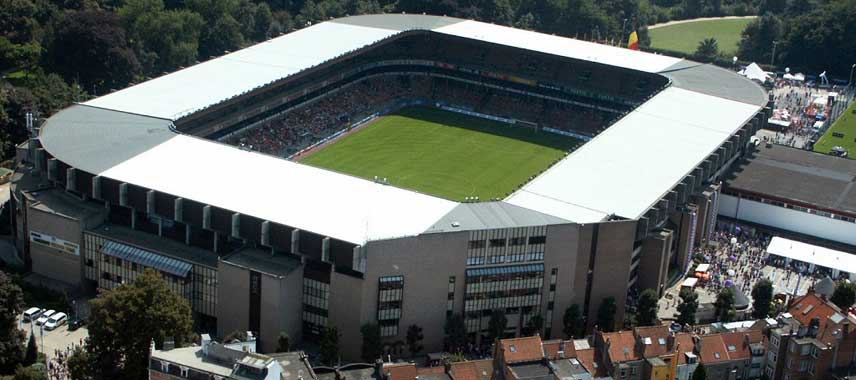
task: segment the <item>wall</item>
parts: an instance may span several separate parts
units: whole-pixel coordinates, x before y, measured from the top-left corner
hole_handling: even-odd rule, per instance
[[[720,199],[718,213],[727,217],[768,226],[851,245],[856,245],[856,223],[852,223],[777,206],[746,199],[742,199],[729,195],[722,194]]]
[[[278,344],[277,340],[281,331],[288,334],[292,345],[296,343],[301,336],[302,320],[302,309],[303,275],[302,267],[298,267],[284,277],[274,276],[262,273],[261,312],[259,337],[259,352],[275,352]]]
[[[220,260],[218,264],[218,297],[219,301],[217,304],[217,334],[220,338],[234,331],[246,331],[249,326],[249,271]]]
[[[597,311],[601,304],[602,300],[610,296],[615,298],[617,311],[615,318],[616,325],[623,324],[626,301],[627,287],[636,228],[636,221],[613,221],[599,224],[598,238],[590,300],[588,326],[592,327],[597,321]],[[581,254],[585,256],[585,252],[580,250]]]
[[[79,286],[83,277],[81,256],[83,251],[82,246],[82,235],[81,222],[75,219],[40,210],[31,207],[27,209],[28,215],[29,232],[37,232],[59,238],[77,244],[79,255],[74,255],[58,249],[29,241],[30,251],[32,262],[32,271],[43,276],[60,281],[73,286]],[[29,235],[24,237],[29,240]]]
[[[547,240],[544,260],[545,272],[545,301],[548,301],[550,274],[552,268],[558,268],[558,272],[555,295],[554,307],[552,313],[552,325],[549,336],[545,336],[544,339],[565,338],[563,331],[563,318],[565,310],[573,304],[577,304],[582,307],[585,295],[585,283],[588,255],[579,253],[578,248],[580,236],[580,226],[576,224],[547,226]],[[548,302],[542,302],[542,315],[547,321],[548,315]],[[575,286],[580,278],[584,281],[582,287]],[[585,262],[580,266],[580,256],[585,256]]]

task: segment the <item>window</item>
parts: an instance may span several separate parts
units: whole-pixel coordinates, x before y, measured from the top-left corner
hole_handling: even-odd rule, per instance
[[[132,263],[131,265],[131,269],[132,271],[136,271],[138,270],[137,265],[136,263]]]
[[[800,355],[803,356],[809,355],[811,352],[811,345],[807,344],[800,346]]]
[[[533,237],[529,237],[528,243],[531,245],[536,244],[545,244],[546,240],[546,236],[531,236]]]
[[[486,244],[485,240],[473,240],[468,243],[469,249],[478,249],[485,248]]]
[[[86,266],[89,267],[93,267],[94,265],[94,263],[92,259],[87,259],[85,263]]]
[[[499,238],[495,239],[490,239],[489,241],[489,245],[491,248],[500,247],[505,247],[506,245],[506,239],[502,238]]]
[[[525,245],[526,241],[526,237],[514,237],[509,239],[508,245],[511,246],[516,246]]]
[[[398,335],[398,325],[401,317],[403,294],[403,276],[386,276],[379,278],[377,313],[377,317],[381,330],[381,336],[394,336]]]

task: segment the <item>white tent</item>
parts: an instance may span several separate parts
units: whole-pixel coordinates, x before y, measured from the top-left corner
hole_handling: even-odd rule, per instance
[[[801,73],[795,74],[786,73],[783,77],[783,79],[787,80],[800,81],[800,82],[805,81],[805,75]]]
[[[763,83],[769,79],[769,75],[755,63],[752,63],[742,70],[741,70],[740,74],[750,79],[759,81]]]
[[[856,272],[856,255],[796,241],[774,236],[767,248],[767,252],[771,254],[835,270],[851,273]]]

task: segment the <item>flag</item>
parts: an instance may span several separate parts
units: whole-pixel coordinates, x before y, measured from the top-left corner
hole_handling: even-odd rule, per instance
[[[639,50],[639,45],[637,32],[633,31],[629,36],[628,45],[627,47],[632,50]]]

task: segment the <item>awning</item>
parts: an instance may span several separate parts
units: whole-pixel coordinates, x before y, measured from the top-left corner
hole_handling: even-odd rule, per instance
[[[845,252],[839,251],[779,237],[773,237],[767,248],[768,253],[831,269],[835,269],[850,273],[856,273],[856,255]]]
[[[177,276],[184,278],[188,276],[192,268],[192,264],[188,263],[139,248],[112,241],[108,241],[101,247],[101,252],[106,255],[135,263]]]
[[[700,264],[699,264],[695,270],[695,272],[699,273],[705,273],[709,270],[710,264],[704,263]]]
[[[684,280],[681,286],[684,287],[688,287],[693,288],[697,284],[698,280],[697,278],[688,278]]]

